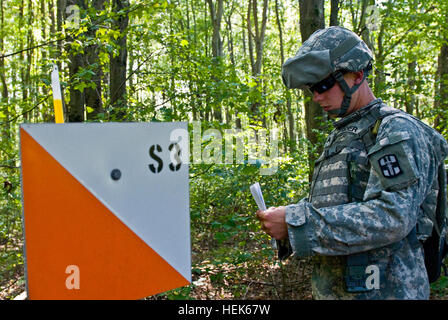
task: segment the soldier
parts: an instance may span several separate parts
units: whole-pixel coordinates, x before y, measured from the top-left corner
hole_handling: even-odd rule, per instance
[[[434,211],[439,188],[438,171],[448,153],[448,146],[443,137],[430,127],[403,111],[389,107],[373,95],[366,78],[372,66],[372,54],[368,47],[356,34],[342,27],[331,27],[314,32],[300,48],[295,57],[288,59],[283,66],[282,75],[284,84],[289,88],[310,89],[314,99],[333,118],[342,118],[334,122],[334,129],[326,140],[323,153],[316,162],[308,199],[302,199],[299,203],[256,212],[263,230],[277,240],[288,240],[297,258],[310,257],[313,264],[312,284],[313,298],[318,299],[428,299],[430,291],[421,241],[430,237],[434,224],[427,214]]]

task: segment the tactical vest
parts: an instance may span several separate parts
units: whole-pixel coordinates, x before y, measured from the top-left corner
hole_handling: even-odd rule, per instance
[[[363,200],[364,194],[367,184],[370,172],[370,166],[367,155],[369,150],[375,143],[377,130],[382,119],[387,116],[401,111],[382,105],[378,106],[382,101],[378,99],[369,106],[360,110],[346,119],[343,119],[335,123],[336,130],[330,134],[325,143],[323,153],[316,162],[310,192],[309,202],[311,202],[315,208],[319,208],[339,205],[354,202],[359,202]],[[367,123],[360,129],[354,126],[350,126],[350,123],[356,122],[359,118],[364,118]]]
[[[371,166],[367,155],[371,148],[375,145],[377,132],[383,118],[402,111],[388,107],[377,98],[370,105],[335,123],[336,129],[330,134],[325,143],[323,153],[316,162],[314,171],[309,200],[315,208],[321,208],[362,201],[364,196],[370,173]],[[369,291],[365,286],[365,268],[369,263],[369,252],[345,256],[329,256],[317,255],[312,258],[313,262],[316,267],[330,268],[334,275],[338,274],[345,279],[346,291],[354,293]],[[362,118],[362,128],[354,126]]]

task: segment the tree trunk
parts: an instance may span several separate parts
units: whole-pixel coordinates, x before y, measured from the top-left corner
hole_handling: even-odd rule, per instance
[[[127,36],[126,34],[129,20],[128,13],[124,12],[129,8],[129,0],[112,0],[112,9],[115,14],[118,15],[114,20],[114,27],[120,31],[120,36],[116,42],[120,49],[118,55],[112,55],[110,59],[110,103],[113,108],[113,120],[118,121],[123,121],[126,117],[127,98],[126,95],[126,76],[127,54]]]
[[[87,119],[95,119],[99,113],[103,112],[102,97],[102,87],[101,83],[103,74],[99,61],[99,50],[98,45],[94,44],[90,44],[85,50],[85,65],[92,68],[95,75],[91,77],[91,81],[96,86],[93,88],[89,87],[85,88],[85,101],[86,107],[90,107],[94,110],[91,112],[87,113]],[[104,0],[93,0],[90,5],[94,8],[99,11],[104,10]],[[90,27],[87,33],[88,37],[93,39],[95,38],[96,28]],[[97,21],[92,21],[92,25],[97,23]]]
[[[226,22],[226,26],[228,41],[228,50],[229,54],[230,62],[233,67],[231,73],[235,75],[236,66],[235,55],[234,44],[233,35],[232,24],[232,20],[231,22],[232,15],[235,9],[234,4],[234,2],[232,2],[232,6],[229,12],[228,16],[224,15],[224,18]],[[225,108],[225,114],[226,124],[231,124],[232,118],[233,108],[227,104]]]
[[[291,110],[291,93],[288,89],[284,89],[286,98],[287,116],[289,127],[289,148],[290,152],[294,151],[295,147],[295,142],[294,121],[294,117]],[[276,0],[275,5],[276,20],[279,32],[280,51],[281,67],[284,63],[284,54],[283,35],[283,31],[279,13],[279,5],[278,0]],[[285,131],[286,129],[286,122],[285,124]]]
[[[252,5],[252,1],[257,1],[255,0],[249,0],[247,15],[247,21],[248,39],[248,43],[249,59],[252,72],[252,74],[254,74],[255,64],[254,51],[253,44],[254,40],[254,36],[252,30],[252,22],[251,17]]]
[[[386,26],[384,22],[382,22],[379,28],[377,39],[377,46],[376,51],[372,50],[375,54],[375,72],[374,85],[373,92],[375,96],[380,96],[384,89],[385,85],[386,78],[386,74],[384,71],[385,61],[387,54],[385,53],[385,49],[383,45],[383,41],[385,36],[385,30]],[[386,11],[384,15],[384,20],[391,14],[393,9],[392,4],[392,0],[390,0],[385,4],[386,8]]]
[[[247,18],[248,38],[249,50],[252,74],[257,84],[254,89],[262,93],[260,76],[262,67],[264,42],[268,16],[267,13],[269,3],[268,0],[263,0],[262,17],[261,25],[258,20],[258,9],[257,0],[249,0],[249,4]],[[260,114],[259,109],[260,105],[260,101],[251,101],[250,112],[250,117],[257,120],[260,120]],[[266,119],[261,119],[264,124]],[[253,21],[253,27],[251,26]]]
[[[66,1],[68,0],[56,0],[57,2],[56,17],[57,31],[60,37],[63,33],[63,27],[62,27],[65,15]],[[62,45],[62,41],[58,41],[57,44],[57,55],[61,57],[63,49]],[[57,64],[59,70],[63,70],[62,66],[61,68],[61,63],[58,58]]]
[[[41,30],[41,34],[43,39],[47,39],[46,32],[46,24],[47,26],[46,19],[46,3],[45,1],[41,1],[40,4],[40,14]],[[42,55],[41,57],[42,61],[46,61],[47,59],[47,53],[45,49],[42,49],[41,51]],[[43,66],[41,66],[41,70],[43,74],[45,71],[45,67]]]
[[[252,72],[253,76],[257,77],[261,72],[263,57],[263,52],[265,36],[267,21],[268,0],[263,0],[262,19],[260,26],[258,21],[257,4],[257,0],[252,0],[253,12],[254,24],[255,32],[254,36],[255,48],[256,59],[253,68]]]
[[[243,13],[241,13],[241,19],[242,23],[241,27],[242,35],[242,42],[243,60],[243,67],[246,71],[248,69],[247,60],[248,57],[246,39],[246,33],[247,27],[246,25],[247,19],[245,19]]]
[[[418,92],[416,86],[416,80],[417,72],[416,74],[417,64],[417,56],[416,58],[413,53],[409,58],[407,74],[407,85],[405,91],[405,103],[406,113],[413,114],[416,108],[417,103],[416,92]],[[418,9],[419,1],[414,0],[409,3],[411,12],[416,12]],[[414,39],[410,45],[410,47],[418,47],[419,45],[418,41]]]
[[[222,62],[221,59],[223,56],[223,51],[221,35],[221,24],[223,13],[223,0],[216,0],[216,9],[213,0],[207,0],[209,6],[211,19],[213,28],[212,41],[212,49],[213,63],[215,67],[215,71],[212,74],[212,80],[216,83],[220,80],[220,76],[216,77],[217,70],[220,70],[219,66]],[[213,116],[217,121],[222,122],[222,115],[221,104],[214,93],[215,97],[211,97],[212,102]]]
[[[53,12],[53,2],[48,0],[48,14],[46,11],[46,6],[47,2],[41,0],[40,7],[40,16],[41,30],[42,38],[47,40],[47,20],[49,16],[50,20],[49,30],[50,36],[53,36],[54,19]],[[44,122],[50,122],[54,119],[52,110],[48,108],[48,109],[41,112]],[[41,60],[46,62],[48,60],[47,55],[52,59],[52,50],[50,46],[48,49],[44,49],[40,52],[42,52]],[[41,73],[45,74],[47,70],[45,64],[41,64]],[[43,89],[38,84],[38,88]],[[42,91],[41,94],[46,94]]]
[[[29,51],[21,53],[21,57],[22,61],[26,61],[26,65],[27,65],[26,69],[21,69],[22,87],[22,98],[26,106],[28,101],[29,93],[31,88],[30,75],[31,71],[32,53]],[[26,47],[28,48],[32,46],[33,42],[32,24],[33,18],[33,11],[32,0],[28,0],[27,8],[28,20],[26,22],[28,27],[28,31],[26,39]],[[21,14],[21,19],[24,23],[24,1],[22,1]],[[26,112],[25,117],[27,121],[31,121],[31,114]],[[21,42],[21,49],[23,49],[23,42]]]
[[[442,45],[438,59],[438,65],[436,79],[436,87],[434,101],[434,109],[437,114],[434,124],[434,128],[443,134],[447,134],[448,124],[448,118],[445,114],[448,109],[448,39],[444,37],[443,45]]]
[[[11,140],[10,139],[11,134],[10,129],[10,125],[9,121],[10,117],[8,105],[8,96],[9,96],[7,83],[6,80],[6,74],[4,58],[0,58],[0,77],[2,89],[1,90],[1,98],[0,100],[2,108],[0,109],[3,111],[4,115],[3,127],[1,128],[2,134],[1,132],[2,141],[6,142]],[[0,0],[0,51],[3,55],[4,51],[4,0]],[[2,154],[3,152],[3,146],[2,147]]]
[[[236,67],[235,57],[234,50],[234,44],[233,37],[232,24],[231,19],[234,9],[233,6],[228,16],[225,16],[226,25],[228,34],[228,49],[230,57],[230,62],[231,60],[232,65]]]
[[[365,28],[366,16],[366,10],[369,3],[369,0],[362,0],[361,3],[361,9],[359,23],[356,27],[354,31],[355,33],[360,34],[367,28]]]
[[[309,176],[309,180],[311,181],[315,161],[318,154],[322,152],[323,146],[319,144],[317,132],[324,130],[324,112],[320,105],[312,101],[313,97],[311,93],[305,90],[305,112],[306,134],[309,142],[308,155],[310,171]],[[324,14],[324,0],[300,0],[300,27],[302,42],[306,41],[312,33],[325,27]],[[315,146],[317,150],[313,150]]]
[[[339,0],[331,0],[330,20],[330,26],[339,26],[339,21],[338,17],[339,9]]]
[[[417,64],[415,60],[412,61],[408,63],[407,79],[407,83],[405,95],[405,104],[406,112],[410,114],[413,114],[415,105],[416,103],[415,88],[416,78],[416,70]]]
[[[205,28],[205,55],[208,56],[209,56],[209,36],[208,32],[209,28]],[[208,12],[207,7],[208,6],[207,3],[204,2],[204,24],[207,25],[208,18],[207,20],[208,15],[207,12]]]
[[[223,0],[216,0],[217,5],[216,9],[213,0],[207,0],[209,6],[211,19],[213,28],[212,41],[212,54],[214,58],[223,56],[222,40],[220,34],[221,24],[223,13]]]
[[[49,12],[50,24],[49,31],[51,39],[52,38],[59,38],[60,36],[56,34],[57,30],[57,6],[55,3],[56,0],[52,0],[49,2],[49,6],[48,8]],[[51,48],[50,46],[49,53],[50,59],[56,59],[54,58],[61,56],[55,52],[57,51],[53,45]]]
[[[70,92],[70,98],[68,106],[68,118],[70,122],[82,122],[85,120],[84,115],[84,93],[74,88],[74,85],[70,85],[69,94]],[[68,39],[68,44],[66,49],[69,53],[69,75],[70,79],[74,79],[79,70],[79,68],[83,66],[83,59],[82,54],[72,53],[72,50],[70,48],[70,43],[74,40],[70,36]],[[72,5],[78,6],[81,10],[84,9],[84,0],[67,0],[65,4],[68,7]],[[61,8],[66,20],[71,13],[66,13],[66,8]]]
[[[358,33],[363,40],[372,51],[373,51],[373,45],[370,39],[370,29],[368,28],[366,24],[367,20],[367,8],[371,0],[362,0],[362,4],[360,16],[361,14],[361,16],[358,28],[356,33]]]

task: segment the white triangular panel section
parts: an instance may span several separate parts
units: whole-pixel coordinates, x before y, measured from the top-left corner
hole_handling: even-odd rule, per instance
[[[190,225],[189,203],[188,163],[182,163],[178,171],[171,171],[168,164],[176,161],[168,149],[171,143],[181,141],[180,139],[171,141],[170,137],[174,130],[180,129],[187,134],[187,123],[69,123],[65,124],[23,124],[22,127],[57,161],[127,226],[191,283]],[[163,169],[158,173],[153,173],[148,166],[151,164],[158,168],[158,163],[149,153],[151,145],[159,145],[163,151],[159,153],[155,148],[155,153],[163,162]],[[112,179],[111,172],[118,168],[122,174],[119,180]],[[188,138],[179,144],[188,149]]]

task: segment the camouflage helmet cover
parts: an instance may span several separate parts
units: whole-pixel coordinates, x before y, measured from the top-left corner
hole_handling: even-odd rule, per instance
[[[304,42],[294,57],[288,59],[282,66],[282,78],[285,85],[289,88],[302,88],[308,85],[316,83],[324,79],[337,70],[345,70],[351,72],[363,70],[368,67],[373,57],[372,53],[365,43],[353,32],[345,28],[336,26],[332,26],[315,32]]]

